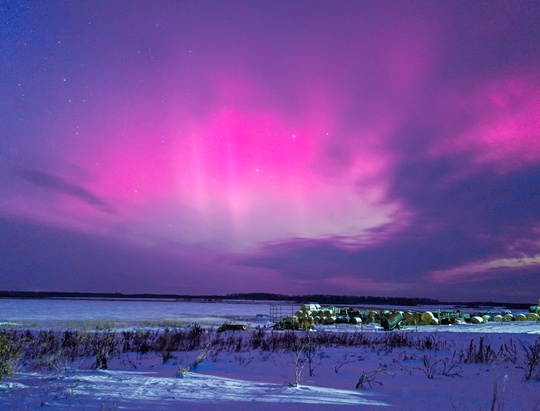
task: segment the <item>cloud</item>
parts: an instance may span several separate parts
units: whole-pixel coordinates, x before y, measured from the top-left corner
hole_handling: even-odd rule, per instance
[[[531,270],[538,271],[540,268],[540,254],[531,257],[513,258],[504,258],[487,261],[472,262],[461,266],[451,268],[447,270],[435,271],[431,273],[431,280],[438,283],[452,283],[468,281],[477,281],[486,277],[492,278],[499,273],[506,274],[514,270],[521,270],[519,271]]]
[[[437,135],[428,149],[430,155],[435,157],[454,156],[467,156],[470,161],[470,168],[474,169],[491,167],[501,173],[535,164],[540,160],[540,83],[535,75],[518,73],[508,75],[488,77],[465,90],[461,88],[442,91],[429,116],[438,120],[430,125]]]
[[[76,198],[89,205],[94,206],[107,213],[115,213],[115,211],[109,204],[93,193],[85,188],[76,184],[70,182],[62,178],[49,173],[30,169],[13,170],[14,175],[23,179],[32,184],[55,192],[61,194]]]
[[[0,247],[2,254],[0,261],[0,290],[115,292],[134,293],[139,292],[189,294],[224,294],[236,292],[253,292],[261,290],[252,282],[254,274],[260,277],[257,285],[270,292],[279,292],[280,281],[274,273],[252,270],[242,270],[228,264],[227,259],[211,250],[173,243],[147,246],[92,233],[85,233],[33,222],[23,218],[0,216]]]
[[[41,24],[40,47],[24,48],[25,58],[12,58],[19,76],[6,92],[3,152],[23,154],[26,164],[3,180],[2,212],[85,234],[99,234],[141,246],[171,240],[181,251],[200,243],[229,255],[227,264],[239,270],[254,271],[252,285],[263,285],[261,272],[283,280],[283,288],[291,292],[369,292],[432,296],[435,292],[467,295],[471,283],[503,296],[512,279],[529,285],[536,266],[528,263],[539,255],[540,201],[540,82],[536,68],[539,64],[540,8],[534,3],[457,2],[432,6],[421,3],[397,6],[377,2],[307,7],[297,3],[283,5],[216,8],[173,6],[169,12],[142,7],[128,11],[114,5],[90,25],[90,9],[29,14],[39,23],[62,21],[63,36],[57,39],[56,24]],[[46,70],[30,72],[47,48],[57,61]],[[52,171],[38,164],[75,164],[82,173]],[[22,57],[18,41],[9,43],[8,54]]]
[[[540,224],[540,165],[533,164],[499,173],[491,167],[480,169],[472,164],[469,156],[450,152],[447,156],[431,156],[428,147],[436,140],[437,134],[431,130],[413,127],[405,127],[392,136],[396,161],[390,170],[386,200],[402,206],[401,212],[395,214],[392,222],[366,231],[358,236],[336,236],[315,239],[297,238],[265,243],[254,253],[247,253],[238,257],[237,264],[272,269],[284,273],[292,282],[297,281],[315,288],[325,284],[327,288],[342,292],[361,289],[364,283],[366,290],[395,290],[394,285],[405,295],[445,295],[440,289],[441,284],[456,284],[448,295],[465,295],[464,290],[471,281],[481,286],[493,283],[494,277],[510,281],[507,277],[520,278],[523,283],[537,274],[537,257],[540,252],[540,246],[537,241]],[[494,291],[504,300],[505,296],[502,288]],[[349,288],[343,279],[350,279]]]

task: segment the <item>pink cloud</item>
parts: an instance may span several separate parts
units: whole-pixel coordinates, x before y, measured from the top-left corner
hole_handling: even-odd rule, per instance
[[[134,235],[145,239],[160,234],[172,239],[196,243],[219,244],[223,247],[245,247],[263,241],[296,236],[313,237],[332,235],[355,235],[364,229],[389,222],[396,210],[393,205],[380,206],[385,191],[375,182],[389,161],[379,148],[375,134],[358,136],[371,142],[353,150],[354,160],[337,174],[328,173],[324,150],[332,140],[345,138],[337,130],[339,99],[313,91],[314,100],[305,99],[302,108],[296,115],[270,103],[269,92],[247,78],[216,76],[213,103],[202,112],[195,113],[185,104],[166,109],[135,101],[115,102],[119,109],[100,119],[86,135],[93,143],[85,145],[83,136],[63,148],[63,152],[92,175],[83,184],[89,191],[113,204],[118,213],[112,222],[83,207],[75,201],[63,205],[64,213],[80,226],[81,221],[94,222],[99,221],[108,226],[129,227]]]
[[[385,202],[389,173],[396,158],[387,149],[387,139],[401,127],[433,61],[436,30],[430,25],[418,30],[412,18],[404,27],[398,27],[398,42],[392,30],[376,29],[382,40],[372,45],[359,30],[353,55],[335,53],[335,57],[352,65],[332,64],[333,73],[322,73],[324,56],[309,49],[309,60],[293,53],[281,62],[285,74],[289,68],[297,74],[286,93],[274,89],[239,62],[224,61],[220,66],[206,66],[196,77],[205,90],[196,102],[173,85],[169,86],[170,78],[156,78],[154,86],[107,92],[108,101],[87,119],[86,132],[62,147],[66,158],[86,169],[92,177],[83,183],[88,190],[115,206],[119,215],[106,218],[76,201],[62,203],[62,212],[75,226],[88,225],[123,227],[142,239],[160,235],[181,241],[248,247],[258,242],[293,237],[355,236],[367,229],[391,222],[401,210],[400,204]],[[343,116],[352,106],[360,112],[354,121]],[[332,153],[335,147],[346,155],[335,157]],[[352,80],[355,87],[350,89],[343,79]],[[168,67],[167,74],[175,73],[174,67]],[[290,97],[295,102],[284,101],[283,96]],[[379,97],[373,98],[373,86]],[[349,50],[345,43],[341,51]]]
[[[453,153],[466,153],[472,155],[475,165],[493,167],[499,172],[516,169],[540,160],[540,84],[527,76],[514,76],[487,80],[472,91],[457,93],[446,97],[443,104],[439,109],[446,127],[445,131],[431,152],[435,155]]]
[[[459,266],[453,267],[448,269],[435,271],[429,274],[429,277],[432,282],[442,284],[449,284],[469,282],[479,282],[491,278],[495,278],[508,275],[508,272],[520,270],[533,269],[537,269],[540,265],[540,255],[526,256],[515,258],[496,258],[484,261],[475,261]]]

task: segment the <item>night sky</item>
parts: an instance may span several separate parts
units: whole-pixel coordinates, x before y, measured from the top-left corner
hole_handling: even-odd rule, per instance
[[[536,303],[540,295],[540,2],[534,1],[157,1],[55,1],[29,2],[0,0],[0,290],[202,294],[253,292],[421,297],[465,301],[473,300]]]

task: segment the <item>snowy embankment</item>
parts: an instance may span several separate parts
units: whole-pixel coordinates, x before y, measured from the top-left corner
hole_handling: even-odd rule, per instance
[[[403,410],[540,410],[540,324],[531,322],[429,327],[406,327],[400,331],[383,332],[378,325],[321,327],[316,331],[278,332],[260,328],[253,331],[216,333],[215,329],[193,326],[164,330],[121,332],[107,330],[73,333],[67,338],[78,343],[66,343],[66,331],[34,330],[25,335],[29,352],[21,354],[15,374],[0,382],[0,409],[34,409],[43,406],[53,409],[185,409],[330,410],[346,407],[369,409],[388,407]],[[100,355],[106,357],[108,369],[96,369]],[[39,353],[45,343],[55,348]]]
[[[268,328],[268,304],[82,301],[72,300],[0,300],[1,323],[0,336],[15,332],[14,340],[22,345],[13,363],[15,374],[0,381],[0,409],[98,409],[169,410],[181,409],[290,410],[332,410],[344,408],[418,410],[540,410],[540,323],[531,321],[437,326],[407,326],[400,330],[385,333],[378,324],[360,325],[336,324],[316,327],[317,331],[273,331]],[[253,331],[216,333],[216,328],[226,320],[252,325]],[[287,315],[294,312],[297,307],[287,306],[280,314]],[[6,354],[0,343],[0,367]],[[108,369],[96,369],[105,360]]]

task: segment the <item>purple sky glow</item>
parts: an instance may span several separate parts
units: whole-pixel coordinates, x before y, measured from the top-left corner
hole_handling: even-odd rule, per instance
[[[308,293],[422,297],[446,300],[488,300],[535,303],[540,297],[540,19],[540,2],[528,1],[184,1],[0,1],[0,290],[222,294],[240,292]]]

